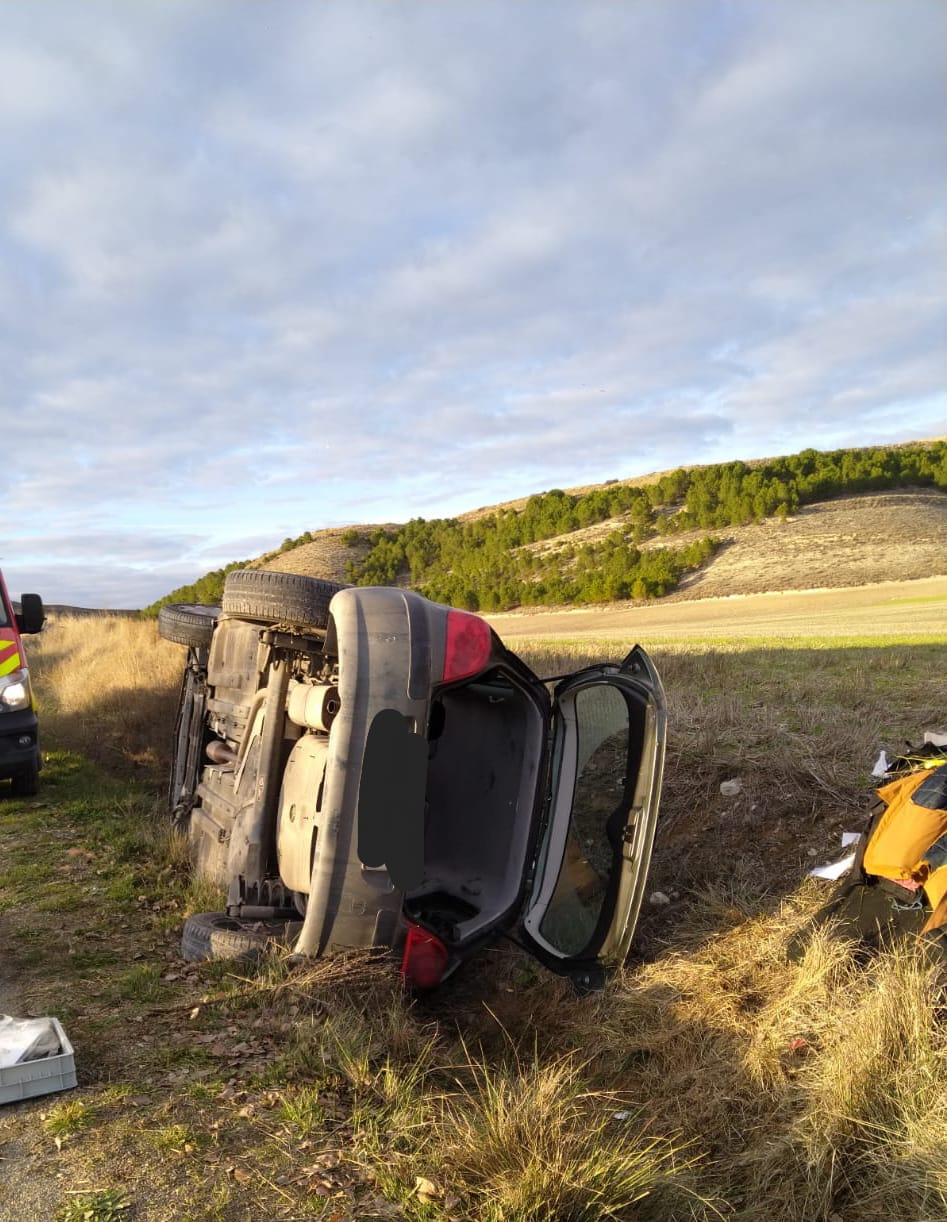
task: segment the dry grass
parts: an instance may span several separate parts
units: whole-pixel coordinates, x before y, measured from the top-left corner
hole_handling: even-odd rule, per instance
[[[675,951],[618,981],[598,1016],[604,1066],[611,1062],[616,1080],[647,1102],[648,1112],[677,1127],[706,1157],[702,1188],[717,1192],[741,1216],[818,1220],[858,1204],[860,1219],[885,1219],[895,1198],[906,1216],[930,1219],[947,1216],[947,1186],[942,1155],[947,1146],[947,1038],[941,1013],[944,979],[942,967],[930,963],[916,946],[906,946],[867,964],[823,931],[814,937],[802,962],[787,964],[786,944],[810,908],[812,894],[805,889],[773,913],[744,922],[695,951]],[[625,1069],[616,1063],[615,1048],[623,1050]]]
[[[635,1216],[667,1217],[675,1199],[699,1207],[698,1198],[689,1198],[685,1187],[689,1161],[670,1139],[650,1135],[636,1111],[621,1112],[622,1097],[589,1089],[585,1065],[572,1053],[550,1061],[535,1055],[508,1067],[473,1061],[469,1064],[470,1083],[449,1101],[438,1118],[438,1166],[477,1206],[477,1217],[494,1220],[549,1217],[589,1220]]]
[[[885,1222],[889,1217],[947,1220],[947,1052],[942,969],[913,944],[870,959],[822,930],[794,963],[786,949],[825,899],[824,885],[804,880],[811,846],[827,857],[841,827],[856,825],[870,790],[868,771],[880,744],[891,748],[941,722],[945,647],[707,650],[691,647],[656,654],[671,708],[666,797],[653,883],[675,896],[671,906],[645,909],[638,956],[599,996],[581,998],[509,944],[488,950],[434,995],[413,1001],[402,994],[390,964],[367,955],[320,961],[301,969],[277,954],[237,981],[210,965],[169,986],[182,992],[172,1004],[141,997],[148,958],[106,984],[125,998],[86,1042],[114,1041],[99,1085],[86,1078],[90,1123],[75,1135],[65,1155],[129,1189],[160,1175],[168,1197],[140,1194],[134,1205],[142,1219],[330,1216],[429,1219],[710,1219]],[[150,624],[123,621],[89,643],[87,622],[55,625],[33,651],[47,738],[92,754],[103,737],[122,749],[104,755],[124,761],[169,738],[181,651],[156,640]],[[216,1041],[244,1041],[248,1050],[203,1076],[191,1094],[146,1081],[126,1115],[96,1104],[121,1064],[144,1077],[136,1005],[167,1043],[148,1055],[203,1058]],[[528,659],[541,675],[554,675],[615,654],[614,641],[578,649],[532,649]],[[191,1136],[169,1153],[135,1136],[141,1128]],[[743,787],[735,798],[722,798],[719,782],[737,777]],[[168,1028],[155,1027],[167,1003]]]
[[[600,997],[578,998],[509,950],[496,950],[464,979],[419,1005],[402,996],[379,965],[324,963],[297,980],[283,962],[272,963],[257,980],[255,1010],[281,1014],[290,997],[307,1000],[280,1062],[280,1122],[285,1131],[336,1151],[335,1173],[356,1176],[412,1217],[533,1220],[610,1218],[672,1220],[724,1217],[822,1222],[833,1215],[885,1222],[895,1199],[904,1218],[947,1218],[947,1033],[943,1020],[944,970],[911,945],[867,962],[823,929],[796,964],[787,961],[787,946],[823,897],[818,885],[807,883],[774,908],[709,893],[694,901],[674,944],[652,961],[624,971]],[[425,1201],[416,1196],[419,1177],[432,1189]],[[341,1099],[343,1128],[328,1118]]]
[[[168,767],[175,709],[185,654],[183,648],[158,638],[156,622],[120,616],[53,616],[42,634],[29,642],[29,660],[40,711],[42,740],[100,762],[162,779]]]

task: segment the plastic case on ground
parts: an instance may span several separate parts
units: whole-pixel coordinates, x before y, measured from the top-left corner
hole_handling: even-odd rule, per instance
[[[77,1085],[73,1048],[58,1020],[53,1017],[52,1022],[60,1043],[60,1054],[0,1068],[0,1104],[10,1103],[72,1088]]]

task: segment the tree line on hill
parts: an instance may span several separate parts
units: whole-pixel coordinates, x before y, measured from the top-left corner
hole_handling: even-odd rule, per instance
[[[358,585],[389,585],[404,581],[427,597],[471,610],[494,611],[519,606],[578,604],[660,596],[671,592],[685,573],[702,565],[720,544],[708,537],[678,548],[638,548],[645,533],[635,527],[610,530],[604,538],[584,543],[560,542],[544,550],[540,543],[578,528],[560,528],[554,509],[565,494],[558,491],[531,498],[526,525],[518,523],[516,511],[500,511],[494,516],[463,524],[452,519],[430,521],[415,519],[396,531],[375,531],[368,539],[371,548],[363,560],[349,564],[349,580]]]
[[[359,586],[406,583],[435,600],[475,610],[503,610],[519,605],[554,605],[658,597],[673,591],[685,574],[703,565],[721,543],[710,535],[677,547],[667,545],[682,531],[744,525],[772,516],[787,517],[804,505],[841,495],[909,486],[947,488],[947,442],[939,442],[821,452],[810,448],[796,455],[750,464],[740,461],[693,468],[678,468],[643,486],[614,483],[573,495],[558,489],[529,497],[522,509],[500,509],[473,520],[415,518],[401,527],[367,533],[354,529],[343,535],[343,543],[368,545],[367,553],[349,564],[348,579]],[[165,602],[219,603],[227,572],[246,565],[245,561],[229,565],[176,590],[144,611],[154,616]],[[617,523],[604,537],[580,541],[559,538],[612,519]],[[289,551],[315,537],[308,531],[296,539],[285,539],[278,552]]]

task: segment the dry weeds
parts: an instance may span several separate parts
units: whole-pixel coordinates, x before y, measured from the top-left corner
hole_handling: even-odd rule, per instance
[[[0,1166],[0,1213],[21,1165],[33,1190],[39,1178],[127,1193],[140,1220],[330,1217],[440,1219],[786,1219],[795,1222],[947,1218],[947,1053],[942,970],[913,945],[870,960],[822,931],[798,962],[788,962],[787,947],[825,898],[824,885],[803,878],[813,858],[831,855],[839,829],[857,822],[871,786],[867,773],[880,744],[893,747],[943,720],[944,645],[829,650],[680,648],[654,652],[668,692],[670,725],[666,796],[653,883],[673,896],[670,906],[646,908],[634,961],[598,996],[581,998],[508,943],[495,945],[433,995],[413,1000],[402,995],[392,964],[365,954],[298,967],[276,955],[239,979],[218,965],[183,967],[175,946],[187,900],[176,843],[152,844],[146,801],[73,793],[75,762],[52,760],[45,798],[5,812],[1,918],[17,949],[23,1007],[69,995],[69,1030],[80,1052],[80,1095],[90,1120],[51,1155],[38,1104],[18,1108],[17,1137]],[[125,621],[101,634],[87,622],[54,626],[33,651],[47,742],[124,764],[168,742],[182,650],[155,640],[152,624]],[[528,660],[547,677],[615,652],[592,643],[568,650],[532,649]],[[62,870],[53,863],[79,838],[93,853]],[[721,796],[723,779],[739,779],[739,795]]]
[[[42,742],[54,742],[59,749],[75,750],[96,761],[163,779],[168,765],[174,715],[185,650],[158,637],[156,622],[118,615],[84,616],[52,615],[42,634],[28,641],[29,661],[39,707]]]

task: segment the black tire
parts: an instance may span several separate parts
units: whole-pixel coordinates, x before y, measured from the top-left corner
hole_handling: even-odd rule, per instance
[[[13,775],[11,782],[11,792],[14,797],[29,797],[34,796],[38,793],[39,785],[39,765],[34,761],[29,767]]]
[[[160,609],[158,620],[159,635],[164,639],[187,646],[206,647],[210,645],[214,630],[221,611],[220,607],[194,604],[167,604]]]
[[[207,693],[206,648],[191,647],[181,686],[172,750],[172,759],[168,795],[169,809],[173,825],[181,829],[188,828],[191,811],[196,801],[201,768],[206,761],[205,748],[212,735],[205,722]]]
[[[337,583],[276,571],[245,569],[233,571],[227,575],[222,598],[222,609],[225,614],[239,618],[268,623],[277,623],[324,630],[328,624],[329,604],[334,594],[345,587]]]
[[[182,953],[185,960],[193,962],[212,960],[234,960],[255,961],[273,944],[289,945],[299,933],[303,922],[291,920],[240,920],[222,912],[192,914],[186,921],[182,935]]]

